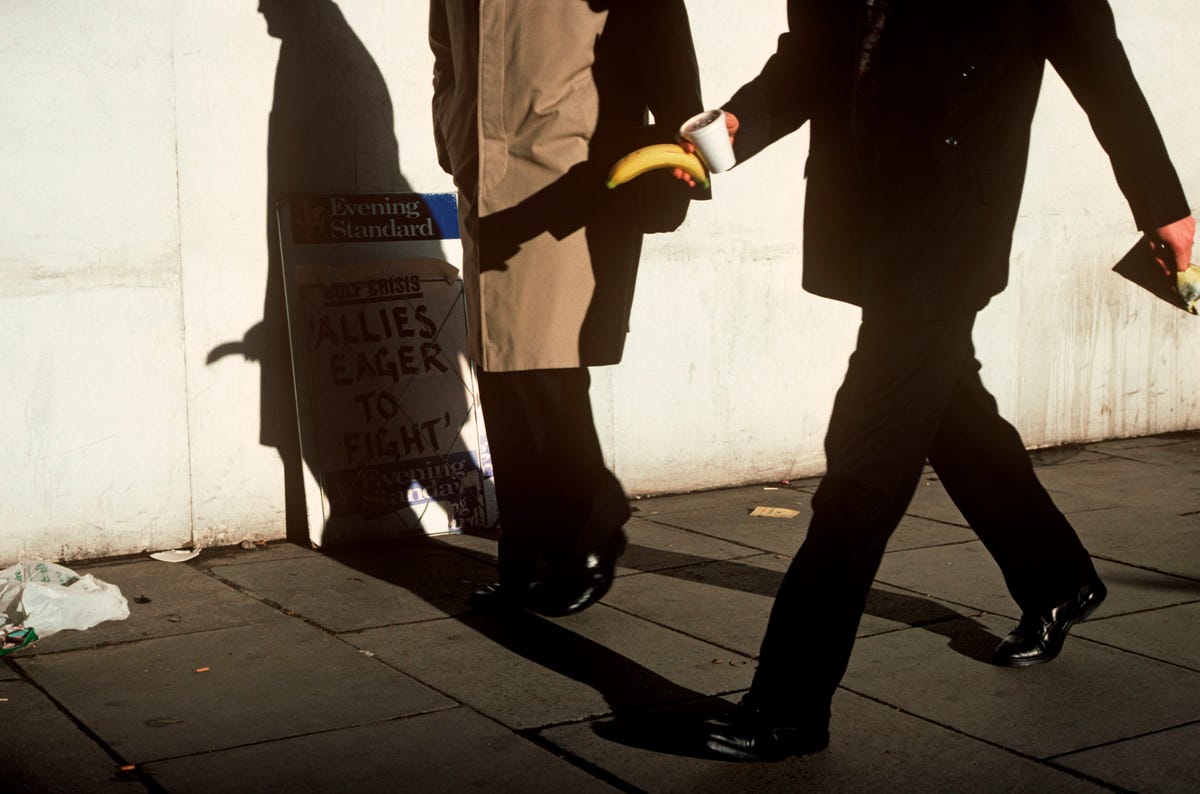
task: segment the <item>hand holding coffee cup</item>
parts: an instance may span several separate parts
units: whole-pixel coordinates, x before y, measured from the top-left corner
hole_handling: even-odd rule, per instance
[[[710,172],[716,173],[728,170],[737,162],[732,147],[733,135],[737,127],[737,119],[721,110],[709,110],[696,115],[684,122],[679,131],[680,138],[692,145]]]

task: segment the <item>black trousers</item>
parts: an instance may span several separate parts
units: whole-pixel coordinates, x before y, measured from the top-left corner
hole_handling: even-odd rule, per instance
[[[477,376],[490,454],[493,462],[500,520],[499,569],[501,583],[514,585],[536,580],[543,568],[566,564],[611,541],[631,514],[627,496],[615,475],[606,467],[595,428],[589,396],[590,376],[586,367],[505,372],[477,372]]]
[[[831,698],[846,669],[866,599],[889,538],[905,512],[928,459],[952,499],[1000,567],[1010,592],[1023,611],[1037,611],[1063,603],[1095,574],[1092,563],[1074,531],[1039,482],[1018,432],[998,414],[996,403],[981,382],[971,339],[973,314],[931,322],[864,322],[844,381],[837,394],[826,439],[827,471],[813,499],[814,514],[806,537],[783,580],[772,611],[748,701],[789,720],[828,722]]]

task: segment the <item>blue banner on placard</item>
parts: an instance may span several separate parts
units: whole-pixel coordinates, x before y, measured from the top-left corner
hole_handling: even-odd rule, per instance
[[[338,244],[362,242],[400,242],[460,239],[457,210],[457,196],[453,193],[391,193],[387,194],[305,194],[288,197],[293,244]]]

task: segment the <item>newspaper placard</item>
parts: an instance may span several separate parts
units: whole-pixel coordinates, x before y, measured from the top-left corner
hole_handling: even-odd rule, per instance
[[[452,194],[300,196],[280,205],[280,223],[302,447],[307,469],[310,538],[318,546],[383,539],[414,530],[435,534],[494,524],[496,515],[487,447],[468,356],[463,286],[457,270],[436,247],[458,238]]]

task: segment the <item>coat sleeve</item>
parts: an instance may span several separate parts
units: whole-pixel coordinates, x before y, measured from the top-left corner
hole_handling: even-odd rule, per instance
[[[1046,4],[1042,32],[1043,45],[1050,61],[1087,115],[1098,140],[1110,158],[1118,185],[1128,201],[1139,229],[1154,229],[1188,216],[1190,210],[1176,171],[1169,158],[1159,129],[1133,73],[1123,47],[1118,38],[1111,8],[1106,0],[1054,0]]]
[[[444,116],[442,109],[452,89],[455,79],[444,0],[431,0],[429,16],[429,43],[434,56],[432,109],[433,115],[433,129],[439,165],[447,173],[452,173],[451,161],[441,120]]]
[[[613,22],[619,12],[620,25],[631,31],[629,50],[638,59],[627,79],[635,81],[646,107],[653,116],[654,125],[642,128],[640,145],[675,142],[677,129],[690,117],[704,110],[697,59],[687,11],[683,0],[627,0],[612,5],[609,20]],[[708,200],[712,193],[706,188],[691,188],[668,174],[645,175],[638,180],[636,194],[637,217],[642,231],[648,233],[670,232],[676,229],[684,222],[691,200]]]
[[[631,21],[636,37],[636,51],[641,61],[638,72],[644,86],[646,103],[658,126],[673,134],[688,118],[704,110],[701,92],[698,64],[688,14],[683,0],[638,0],[627,5],[636,9],[636,15]]]
[[[758,76],[740,88],[723,107],[737,117],[740,125],[735,144],[735,149],[739,162],[746,160],[772,143],[798,129],[810,117],[812,96],[808,81],[812,78],[812,67],[805,61],[815,48],[805,46],[803,39],[808,32],[801,21],[797,2],[788,2],[788,30],[778,38],[777,47]]]

